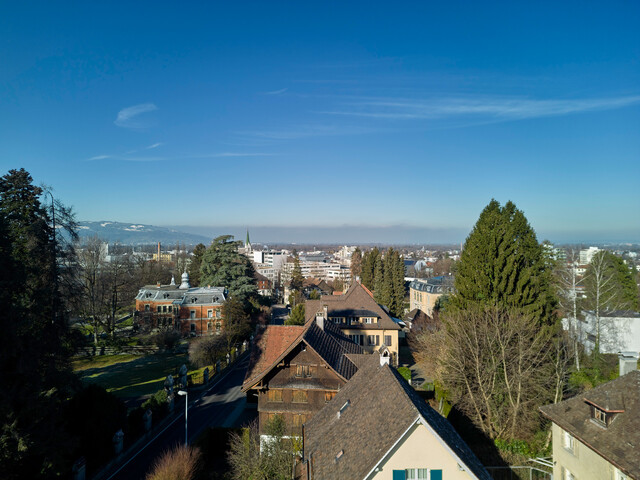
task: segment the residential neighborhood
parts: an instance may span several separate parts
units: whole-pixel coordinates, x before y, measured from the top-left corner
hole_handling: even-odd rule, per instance
[[[0,480],[640,480],[640,2],[472,2],[247,2],[35,2],[0,3],[0,303]]]

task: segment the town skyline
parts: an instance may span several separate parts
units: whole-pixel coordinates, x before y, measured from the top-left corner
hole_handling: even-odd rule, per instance
[[[538,3],[525,9],[506,2],[480,7],[471,2],[442,5],[411,4],[392,10],[366,4],[244,5],[174,5],[166,3],[127,5],[50,5],[44,2],[34,5],[8,4],[1,7],[0,23],[6,47],[0,81],[0,168],[26,168],[38,184],[50,185],[57,199],[74,207],[79,220],[109,220],[165,226],[186,225],[193,231],[214,231],[221,227],[265,232],[266,241],[285,241],[267,233],[271,227],[297,236],[290,241],[313,241],[312,235],[343,235],[346,242],[362,242],[365,235],[379,235],[371,242],[394,243],[463,242],[482,208],[493,198],[504,204],[511,199],[528,217],[539,238],[559,242],[640,242],[640,188],[640,137],[640,45],[636,29],[640,16],[640,6],[627,2],[599,5]],[[296,232],[307,229],[308,238]]]

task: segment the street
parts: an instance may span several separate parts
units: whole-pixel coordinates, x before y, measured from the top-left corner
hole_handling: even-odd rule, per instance
[[[239,427],[246,416],[243,414],[246,403],[246,397],[241,391],[241,387],[250,359],[246,356],[229,371],[221,375],[225,375],[216,381],[212,379],[212,386],[204,392],[194,392],[189,395],[188,422],[188,439],[191,444],[208,427]],[[148,473],[154,460],[167,450],[185,441],[184,402],[183,398],[177,395],[172,422],[147,443],[142,445],[126,457],[103,478],[107,480],[119,480],[142,479]]]

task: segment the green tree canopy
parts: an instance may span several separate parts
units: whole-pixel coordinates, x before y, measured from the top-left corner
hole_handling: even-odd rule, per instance
[[[223,235],[214,239],[202,257],[201,271],[201,285],[208,285],[228,288],[230,295],[238,297],[244,301],[258,293],[255,282],[253,266],[248,258],[237,251],[242,242],[234,241],[232,235]]]
[[[294,307],[289,317],[285,322],[285,325],[304,325],[305,321],[305,303],[300,303]]]
[[[193,254],[187,270],[189,275],[190,283],[191,285],[200,286],[201,282],[201,273],[200,271],[203,257],[206,251],[206,246],[201,243],[194,247]]]
[[[31,176],[23,169],[11,171],[0,179],[0,300],[2,307],[0,318],[0,381],[2,388],[0,399],[0,467],[4,478],[46,478],[58,475],[67,467],[64,456],[71,450],[59,413],[73,383],[68,361],[69,357],[66,298],[60,286],[72,282],[62,275],[56,260],[67,253],[60,246],[62,235],[56,235],[51,216],[39,200],[44,190],[33,185]],[[58,221],[55,226],[68,226],[73,237],[73,220],[68,211],[62,214],[57,204],[53,210]]]
[[[456,294],[451,298],[451,308],[465,309],[475,305],[495,306],[505,308],[514,308],[531,315],[543,322],[547,322],[551,320],[554,303],[550,287],[550,277],[545,265],[542,249],[533,230],[522,212],[510,200],[503,208],[496,200],[492,200],[484,209],[465,243],[461,256],[455,281]]]

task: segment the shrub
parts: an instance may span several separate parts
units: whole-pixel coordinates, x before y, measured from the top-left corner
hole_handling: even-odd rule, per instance
[[[158,419],[163,418],[168,412],[167,396],[167,392],[163,389],[155,393],[152,397],[145,401],[142,405],[143,413],[148,409],[152,411],[153,418]]]
[[[153,336],[153,343],[159,348],[163,350],[171,350],[175,348],[178,344],[181,338],[179,333],[175,331],[164,331],[160,332]]]
[[[198,449],[192,447],[178,446],[172,450],[168,450],[158,459],[154,463],[151,470],[145,477],[146,480],[191,480],[195,478],[199,468],[200,460],[200,453]]]

